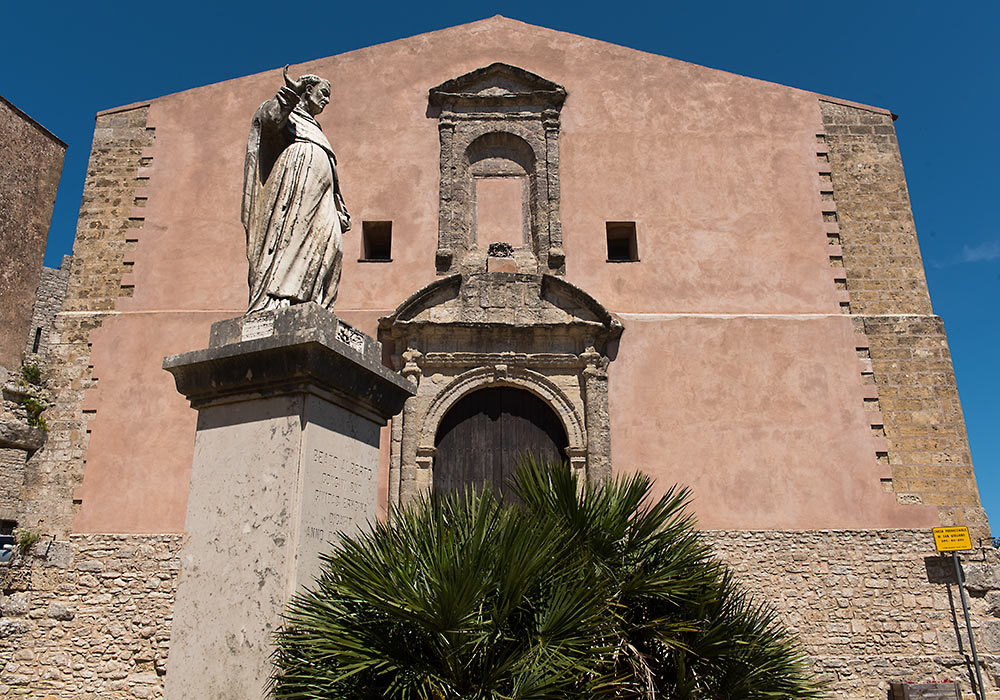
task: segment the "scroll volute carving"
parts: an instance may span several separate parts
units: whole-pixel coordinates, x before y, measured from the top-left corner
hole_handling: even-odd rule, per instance
[[[429,116],[438,117],[441,153],[439,231],[436,261],[439,275],[484,270],[488,248],[496,236],[513,246],[518,272],[564,274],[565,266],[559,210],[559,114],[567,95],[564,87],[522,69],[499,62],[445,82],[429,91]]]

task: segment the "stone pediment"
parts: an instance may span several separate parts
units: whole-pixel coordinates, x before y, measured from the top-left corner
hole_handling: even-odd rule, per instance
[[[620,333],[621,325],[602,305],[578,287],[556,276],[518,273],[491,272],[471,275],[453,275],[437,280],[418,291],[401,304],[391,316],[381,319],[380,325],[385,328],[403,324],[442,324],[519,326],[590,325],[603,327],[609,332]]]
[[[513,105],[542,108],[557,108],[561,106],[567,94],[562,86],[518,67],[502,63],[494,63],[440,84],[429,91],[429,100],[432,105],[451,109],[472,108],[484,109]]]
[[[457,341],[462,338],[478,347],[500,341],[504,346],[543,348],[548,344],[562,348],[593,346],[600,350],[622,333],[622,326],[602,305],[581,289],[554,275],[495,272],[449,276],[436,281],[418,291],[401,304],[392,315],[380,320],[380,339],[396,341],[418,334],[426,339],[433,336]],[[544,337],[559,338],[549,342]]]

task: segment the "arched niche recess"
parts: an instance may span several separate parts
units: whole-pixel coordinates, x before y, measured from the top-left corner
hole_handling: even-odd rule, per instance
[[[541,224],[536,219],[538,207],[536,156],[528,142],[516,134],[506,131],[492,131],[475,138],[466,149],[459,178],[464,184],[469,206],[464,208],[466,220],[461,223],[461,228],[469,232],[464,244],[467,249],[477,249],[484,254],[492,242],[506,242],[513,246],[515,254],[522,253],[522,266],[531,266],[537,259],[537,232]],[[532,259],[528,259],[523,253],[531,253]]]
[[[440,142],[440,174],[439,231],[436,264],[439,275],[483,269],[489,242],[477,236],[477,187],[505,178],[523,178],[522,246],[514,246],[519,272],[564,274],[565,266],[559,211],[559,114],[567,94],[562,86],[520,68],[502,63],[495,63],[440,84],[429,91],[429,113],[438,118]],[[511,200],[512,186],[500,198]],[[503,189],[497,181],[494,190]]]

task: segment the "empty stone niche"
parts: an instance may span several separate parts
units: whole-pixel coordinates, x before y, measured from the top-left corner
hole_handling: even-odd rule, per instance
[[[565,266],[559,212],[558,139],[560,127],[559,114],[567,93],[564,88],[533,73],[506,64],[495,63],[446,82],[430,90],[430,114],[438,118],[441,147],[439,236],[436,260],[439,275],[485,270],[488,245],[499,241],[513,245],[517,272],[564,274]]]

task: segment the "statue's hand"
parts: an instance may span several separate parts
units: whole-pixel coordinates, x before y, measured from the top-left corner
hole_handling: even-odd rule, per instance
[[[288,71],[289,66],[287,64],[283,70],[283,77],[285,84],[285,86],[294,91],[300,97],[305,89],[305,85],[301,81],[297,81],[290,78]]]

